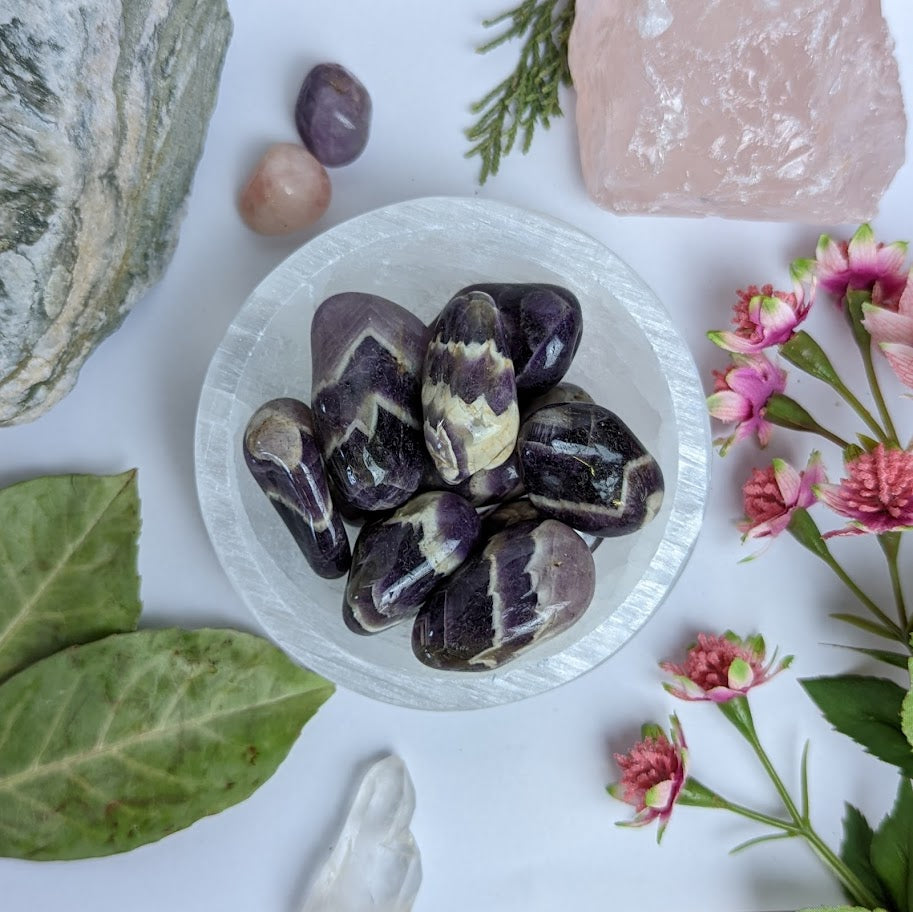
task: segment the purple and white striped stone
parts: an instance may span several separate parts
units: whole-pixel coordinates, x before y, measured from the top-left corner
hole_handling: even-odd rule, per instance
[[[452,488],[455,493],[459,494],[475,506],[484,506],[499,501],[520,496],[522,492],[522,480],[520,474],[519,457],[514,449],[505,462],[493,468],[482,469]]]
[[[546,392],[526,402],[521,411],[521,423],[525,421],[532,413],[545,406],[570,402],[581,402],[594,403],[592,396],[578,385],[567,382],[561,382]]]
[[[419,488],[425,456],[421,430],[421,369],[428,342],[428,330],[417,316],[391,301],[375,295],[343,292],[325,300],[315,312],[311,326],[312,402],[317,433],[327,466],[337,489],[348,505],[363,510],[385,510],[402,504]]]
[[[515,446],[519,422],[519,415],[513,365],[500,315],[491,296],[474,292],[454,297],[444,308],[434,323],[434,335],[428,346],[423,369],[421,395],[424,418],[425,443],[439,473],[447,484],[456,484],[482,470],[497,467],[508,459]]]
[[[279,398],[265,403],[251,417],[243,437],[243,453],[249,470],[284,522],[314,572],[324,578],[339,578],[349,569],[351,554],[348,540],[342,520],[333,503],[314,433],[311,410],[303,403],[291,398]]]
[[[580,536],[562,523],[549,519],[542,522],[520,522],[493,536],[481,554],[471,559],[427,600],[413,624],[412,649],[421,662],[434,668],[457,671],[484,671],[502,666],[521,653],[567,629],[583,615],[595,592],[595,568],[592,556]]]
[[[582,333],[582,311],[578,300],[574,294],[564,287],[550,284],[491,283],[469,286],[457,294],[463,295],[475,291],[484,292],[492,297],[501,315],[507,335],[510,354],[514,364],[517,389],[521,395],[536,395],[549,389],[561,380],[569,368],[579,346]]]
[[[413,498],[385,520],[364,528],[355,543],[351,570],[345,592],[343,614],[347,627],[358,633],[376,633],[414,614],[421,606],[434,587],[458,568],[468,557],[479,535],[480,521],[473,507],[460,496],[447,492],[430,492]]]
[[[530,500],[541,513],[566,523],[578,530],[602,537],[613,537],[634,532],[654,518],[662,504],[664,489],[663,475],[657,462],[620,418],[607,409],[593,403],[573,402],[543,407],[532,414],[522,427],[518,444],[525,489]]]

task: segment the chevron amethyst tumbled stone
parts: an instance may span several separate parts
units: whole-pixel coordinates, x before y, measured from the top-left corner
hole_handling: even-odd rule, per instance
[[[337,490],[349,506],[362,510],[385,510],[402,504],[417,490],[422,476],[425,457],[421,428],[420,383],[422,364],[428,342],[428,330],[416,316],[390,300],[370,294],[344,293],[330,297],[317,308],[311,325],[312,403],[316,428],[323,455]]]
[[[438,472],[447,484],[457,484],[480,470],[494,468],[507,460],[514,448],[519,426],[519,416],[514,369],[500,315],[491,297],[484,293],[473,292],[453,297],[436,319],[424,362],[421,397],[424,416],[424,439]]]
[[[521,411],[521,423],[525,421],[532,413],[545,406],[569,402],[594,402],[592,396],[577,384],[564,381],[532,399],[526,401]]]
[[[492,297],[501,315],[507,335],[510,354],[514,364],[517,388],[520,395],[534,395],[544,392],[560,381],[569,368],[579,346],[582,332],[582,313],[579,301],[574,294],[562,286],[546,284],[514,283],[489,283],[469,286],[457,294],[466,294],[473,291],[485,292]]]
[[[522,481],[520,475],[519,456],[513,450],[507,460],[494,468],[482,469],[452,488],[454,492],[460,495],[477,507],[486,505],[509,498],[521,496],[522,490]]]
[[[460,496],[447,492],[431,492],[416,496],[383,521],[364,527],[355,544],[352,565],[344,596],[343,616],[348,627],[358,633],[374,633],[393,625],[415,613],[435,586],[457,569],[468,557],[479,535],[480,520],[474,508]]]
[[[520,522],[493,536],[480,554],[468,560],[444,585],[437,589],[415,618],[412,639],[413,652],[421,662],[434,668],[457,671],[486,671],[503,665],[521,653],[565,630],[582,616],[594,595],[595,569],[592,556],[580,536],[560,521]]]
[[[664,490],[663,475],[657,462],[620,418],[606,408],[591,403],[571,402],[541,408],[530,416],[521,429],[518,445],[525,488],[531,502],[544,514],[564,522],[578,530],[603,537],[612,537],[634,532],[652,519],[661,507]]]
[[[265,403],[251,417],[243,437],[243,454],[249,470],[284,522],[314,572],[325,578],[337,578],[346,573],[350,564],[350,547],[342,520],[334,505],[314,434],[311,410],[304,403],[291,398],[279,398]]]

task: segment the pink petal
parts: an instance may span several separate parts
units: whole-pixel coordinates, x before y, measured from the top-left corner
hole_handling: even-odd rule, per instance
[[[800,492],[801,478],[798,471],[782,459],[774,459],[772,463],[776,482],[784,502],[788,507],[796,503]]]
[[[855,271],[860,270],[873,271],[877,269],[878,261],[878,249],[874,233],[869,224],[862,224],[851,239],[848,246],[848,257],[850,268]]]
[[[741,696],[741,692],[724,686],[720,686],[709,689],[706,693],[707,698],[714,703],[720,703],[727,702],[737,696]]]
[[[730,331],[712,331],[707,333],[708,339],[718,346],[726,351],[744,353],[749,354],[759,352],[769,345],[770,343],[764,341],[752,342],[745,337]]]
[[[904,266],[908,247],[907,243],[900,241],[884,245],[884,246],[876,252],[877,265],[879,272],[885,273],[886,272],[897,274],[901,272]]]
[[[902,314],[908,316],[913,317],[913,267],[911,267],[908,276],[906,285],[903,293],[900,298],[898,305],[898,311]]]
[[[788,527],[791,517],[790,513],[784,514],[765,521],[747,529],[743,537],[743,541],[759,538],[768,537],[775,537],[780,534]]]
[[[913,316],[893,312],[887,309],[869,304],[864,304],[862,309],[864,315],[863,324],[876,343],[913,343]]]
[[[659,810],[665,809],[669,805],[672,798],[675,785],[672,780],[666,780],[653,786],[646,791],[644,797],[644,801],[647,807]]]
[[[738,691],[744,691],[751,687],[754,682],[755,676],[754,672],[750,664],[743,659],[735,659],[730,664],[728,672],[728,684],[731,689]]]
[[[827,235],[821,235],[816,248],[816,257],[818,265],[818,273],[819,281],[828,291],[831,287],[836,281],[838,290],[842,287],[840,281],[848,267],[848,262],[839,244],[834,241]]]
[[[882,343],[880,347],[894,372],[904,385],[913,388],[913,346],[895,343]]]
[[[777,297],[770,297],[761,297],[758,309],[758,316],[757,320],[765,330],[764,335],[778,336],[777,341],[783,341],[798,323],[795,311],[791,305]]]
[[[725,390],[713,394],[707,398],[706,403],[710,415],[719,420],[728,423],[745,420],[751,413],[750,404],[745,397],[731,390]]]

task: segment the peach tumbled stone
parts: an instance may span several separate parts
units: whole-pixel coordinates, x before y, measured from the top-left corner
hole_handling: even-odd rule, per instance
[[[331,197],[331,184],[325,168],[301,145],[289,143],[278,143],[269,148],[258,163],[240,196],[240,210],[243,220],[253,231],[266,235],[281,235],[301,230],[313,224],[327,211]]]

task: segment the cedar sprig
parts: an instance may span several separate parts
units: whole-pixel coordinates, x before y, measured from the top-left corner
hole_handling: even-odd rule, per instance
[[[471,107],[472,113],[480,115],[477,121],[465,131],[471,147],[465,155],[481,157],[480,184],[498,171],[502,156],[508,155],[521,135],[521,149],[525,153],[529,150],[536,125],[549,128],[551,118],[562,116],[559,98],[559,86],[571,84],[567,53],[575,6],[574,0],[524,0],[517,7],[483,23],[486,28],[509,22],[503,33],[476,49],[480,53],[485,53],[513,39],[524,39],[519,61],[511,74]]]

